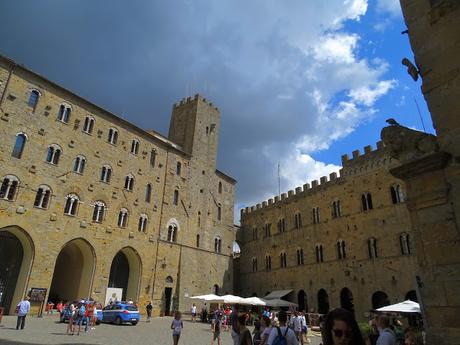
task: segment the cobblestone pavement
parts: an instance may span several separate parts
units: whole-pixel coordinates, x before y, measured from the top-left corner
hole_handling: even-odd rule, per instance
[[[62,324],[58,323],[58,317],[55,315],[41,318],[31,317],[27,317],[25,330],[15,330],[16,321],[16,317],[12,316],[5,316],[0,326],[0,345],[31,345],[48,344],[52,345],[71,344],[110,345],[172,345],[172,339],[170,327],[172,318],[168,317],[151,319],[153,320],[149,323],[142,321],[136,326],[127,325],[119,326],[108,324],[101,324],[88,333],[81,332],[80,337],[76,335],[72,336],[66,334],[66,330],[67,324]],[[194,323],[184,320],[184,329],[178,345],[211,345],[211,334],[209,325],[198,323]],[[223,332],[221,339],[221,345],[233,345],[231,337],[229,332]],[[320,338],[316,336],[309,337],[311,345],[318,345],[320,342]]]

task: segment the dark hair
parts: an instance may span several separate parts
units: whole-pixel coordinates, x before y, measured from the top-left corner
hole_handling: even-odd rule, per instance
[[[284,310],[280,310],[278,314],[278,320],[281,322],[286,322],[287,320],[287,314]]]
[[[237,319],[240,324],[245,325],[246,323],[246,318],[245,314],[240,314]]]
[[[390,326],[390,318],[386,315],[383,314],[378,316],[378,324],[384,327],[385,328],[389,328]]]
[[[352,337],[350,340],[350,344],[357,345],[366,345],[362,337],[360,330],[356,321],[353,314],[349,310],[338,308],[333,310],[327,314],[325,323],[324,340],[324,345],[333,345],[332,331],[335,320],[339,320],[345,322],[349,327],[351,329]]]

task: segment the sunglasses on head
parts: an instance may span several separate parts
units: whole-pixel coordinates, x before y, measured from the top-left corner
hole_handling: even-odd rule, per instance
[[[332,330],[335,336],[335,337],[340,338],[344,337],[347,338],[351,338],[352,336],[352,332],[348,331],[344,331],[339,329],[334,329]]]

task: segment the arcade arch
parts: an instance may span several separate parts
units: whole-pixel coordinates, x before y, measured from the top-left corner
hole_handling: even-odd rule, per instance
[[[126,300],[131,299],[135,301],[138,300],[140,280],[142,267],[140,258],[136,250],[131,247],[124,247],[115,255],[111,265],[108,287],[116,288],[120,288],[123,290],[122,295],[122,300]]]
[[[96,261],[94,249],[84,238],[77,238],[66,243],[61,250],[56,260],[49,296],[50,300],[56,303],[61,300],[67,300],[71,301],[91,297],[91,290]]]
[[[304,311],[308,312],[308,304],[307,295],[304,290],[300,290],[298,293],[298,308],[300,311]]]
[[[35,251],[33,242],[29,235],[22,228],[15,226],[0,228],[0,307],[5,308],[5,314],[13,314],[16,306],[26,293],[27,283],[29,278]]]
[[[354,313],[354,310],[353,295],[351,291],[351,290],[345,287],[345,288],[342,289],[340,293],[340,301],[341,307],[348,310],[353,313]]]

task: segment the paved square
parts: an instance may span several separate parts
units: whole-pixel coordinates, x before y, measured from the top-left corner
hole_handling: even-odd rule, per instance
[[[142,321],[136,326],[127,325],[119,326],[108,324],[101,324],[88,333],[81,332],[80,337],[76,335],[72,336],[66,334],[67,324],[59,324],[57,315],[40,318],[34,317],[27,317],[25,330],[20,331],[15,330],[16,322],[16,317],[12,316],[5,316],[0,327],[0,345],[29,345],[48,344],[52,345],[71,344],[112,345],[168,345],[172,344],[172,339],[170,327],[172,317],[156,318],[149,323]],[[188,320],[184,320],[184,329],[179,344],[182,345],[202,345],[211,344],[211,334],[209,325],[200,323],[192,323]],[[233,345],[231,337],[229,332],[223,332],[221,339],[221,345]],[[312,345],[318,345],[320,342],[320,337],[311,335],[310,340]]]

